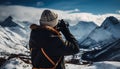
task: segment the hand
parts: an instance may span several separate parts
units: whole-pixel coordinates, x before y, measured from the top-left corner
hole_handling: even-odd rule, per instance
[[[68,29],[69,24],[62,19],[63,20],[60,20],[57,26],[58,30],[63,31],[61,30]]]
[[[61,27],[66,28],[68,28],[69,24],[62,19],[61,22],[60,26],[61,24]]]

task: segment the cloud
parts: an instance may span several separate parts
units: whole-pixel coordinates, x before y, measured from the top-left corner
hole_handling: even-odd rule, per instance
[[[120,13],[120,10],[117,12]]]
[[[43,6],[45,4],[43,2],[39,1],[40,2],[36,2],[36,6]]]
[[[80,10],[76,8],[75,10],[76,12],[80,11]]]
[[[0,21],[2,21],[7,17],[11,15],[12,16],[13,16],[15,21],[27,21],[33,23],[37,23],[38,25],[40,17],[44,9],[48,9],[49,8],[37,8],[31,7],[21,6],[13,5],[15,6],[10,5],[12,6],[0,6]],[[104,20],[106,17],[110,16],[114,16],[120,20],[120,14],[107,14],[99,15],[95,15],[91,13],[76,12],[72,13],[71,13],[71,9],[70,11],[66,11],[60,10],[51,9],[49,10],[53,10],[56,14],[57,13],[59,17],[59,19],[65,19],[69,21],[71,25],[73,25],[79,22],[80,21],[92,21],[96,23],[97,25],[101,25],[101,24]],[[72,10],[73,11],[78,11],[78,9],[74,9],[76,10]]]
[[[77,9],[71,10],[66,11],[66,12],[71,13],[80,12],[80,10],[76,8]]]

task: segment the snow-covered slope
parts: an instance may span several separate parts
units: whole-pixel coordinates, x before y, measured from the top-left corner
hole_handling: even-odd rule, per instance
[[[120,51],[119,48],[120,50],[120,39],[118,40],[117,40],[109,44],[110,43],[103,45],[104,46],[100,48],[102,49],[93,49],[88,51],[83,54],[81,58],[84,60],[93,61],[109,61],[107,60],[112,61],[120,61],[120,53],[119,55]]]
[[[79,41],[80,42],[86,38],[90,33],[90,32],[96,28],[97,26],[95,23],[91,22],[80,21],[79,23],[75,25],[70,27],[70,30],[72,33]]]
[[[90,47],[101,46],[107,43],[111,43],[115,38],[111,35],[113,34],[101,28],[97,28],[95,29],[94,29],[86,39],[82,42],[81,42],[83,46],[89,47],[88,46]]]
[[[81,43],[82,45],[88,47],[101,46],[105,44],[111,43],[111,42],[115,41],[115,40],[120,38],[120,34],[119,36],[120,32],[120,29],[119,31],[120,27],[120,24],[118,20],[114,17],[111,16],[111,17],[106,18],[106,19],[100,27],[98,27],[92,31],[86,39],[82,42]]]
[[[96,62],[89,66],[87,65],[80,65],[70,64],[66,64],[66,69],[120,69],[120,62],[104,61],[102,62]],[[3,69],[30,69],[33,67],[31,65],[26,63],[22,61],[20,61],[22,60],[18,58],[15,58],[11,59],[4,64],[5,65],[0,68]]]
[[[12,21],[12,17],[10,15],[9,17],[4,20],[4,21],[0,23],[0,55],[2,53],[10,54],[11,53],[17,54],[20,53],[26,53],[24,52],[29,50],[24,46],[26,46],[28,41],[27,42],[28,37],[28,33],[25,28],[26,28],[28,27],[23,27],[16,23]],[[3,54],[0,56],[5,55]]]
[[[78,65],[70,64],[66,64],[66,69],[120,69],[120,62],[114,62],[110,61],[112,62],[108,61],[104,61],[102,62],[98,62],[92,63],[94,64],[90,66],[84,65]]]
[[[4,21],[0,23],[1,26],[6,27],[12,27],[17,26],[17,24],[11,20],[14,19],[10,16],[8,16]]]
[[[32,69],[32,66],[31,65],[24,62],[20,59],[18,58],[13,58],[9,60],[5,62],[5,63],[0,69]]]
[[[112,33],[112,35],[116,38],[120,38],[120,23],[118,19],[112,16],[108,17],[106,19],[101,26],[101,27],[105,29],[111,33]]]
[[[26,55],[25,58],[27,57],[27,60],[29,60],[28,57],[29,57],[28,48],[27,50],[26,46],[28,42],[29,36],[30,31],[28,27],[29,27],[30,24],[27,22],[17,22],[17,23],[12,20],[12,17],[8,17],[8,18],[4,20],[6,21],[0,22],[0,59],[1,61],[1,57],[7,59],[8,59],[0,69],[29,69],[31,68],[31,64],[27,63],[23,59],[19,58],[23,56],[20,56],[21,53]],[[117,32],[119,32],[119,30],[120,26],[118,22],[115,22],[115,24],[110,24],[110,25],[111,26],[106,28],[106,24],[110,21],[105,21],[101,27],[99,27],[95,24],[92,22],[84,22],[82,21],[77,24],[78,25],[72,26],[71,25],[70,30],[75,36],[79,41],[79,43],[81,43],[86,46],[91,46],[91,49],[94,45],[97,46],[101,46],[109,42],[111,42],[115,40],[119,37],[119,33],[117,33],[116,32],[117,29]],[[66,69],[106,69],[106,68],[108,69],[108,66],[110,67],[109,69],[119,69],[120,67],[120,62],[110,62],[106,61],[104,62],[97,62],[90,66],[81,65],[67,64],[66,65]],[[19,57],[14,57],[10,58],[9,56],[12,54],[19,54]],[[118,35],[116,37],[115,33],[116,34]],[[118,52],[114,52],[117,53],[118,55]],[[111,22],[113,23],[115,21]],[[116,19],[112,19],[114,20]],[[109,26],[108,24],[107,26]],[[8,57],[6,57],[7,55]],[[114,57],[116,57],[115,55]]]

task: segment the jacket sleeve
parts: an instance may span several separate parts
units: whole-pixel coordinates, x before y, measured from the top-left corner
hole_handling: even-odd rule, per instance
[[[78,42],[75,38],[71,33],[69,29],[70,28],[66,28],[60,32],[62,32],[62,33],[65,37],[66,39],[66,41],[65,44],[62,40],[58,38],[59,44],[58,42],[59,45],[58,46],[62,46],[59,48],[64,50],[63,51],[64,55],[71,55],[75,54],[79,52],[79,46]],[[60,45],[60,44],[61,44],[62,45]]]
[[[69,39],[68,39],[64,42],[61,38],[57,37],[52,38],[52,42],[51,43],[53,44],[54,48],[50,47],[49,50],[51,50],[47,52],[49,53],[53,56],[60,56],[71,55],[75,54],[79,52],[79,45],[77,41],[72,34],[69,34],[68,38],[69,36]]]

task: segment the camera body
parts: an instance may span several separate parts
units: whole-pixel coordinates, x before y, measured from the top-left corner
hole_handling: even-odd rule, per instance
[[[63,28],[68,28],[69,27],[69,23],[68,22],[63,20],[62,18],[60,21],[59,19],[57,26],[55,27],[59,30]]]

